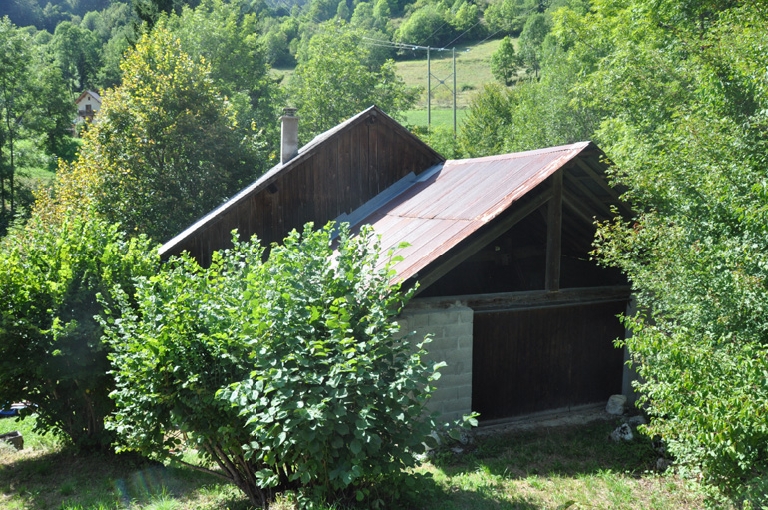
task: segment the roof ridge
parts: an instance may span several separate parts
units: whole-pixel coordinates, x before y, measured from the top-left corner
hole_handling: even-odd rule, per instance
[[[476,162],[482,162],[498,160],[518,159],[539,154],[548,154],[556,152],[563,152],[576,150],[580,151],[593,144],[591,141],[583,141],[570,144],[546,148],[534,149],[526,151],[472,158],[455,159],[447,160],[445,164],[454,163],[464,163],[469,161]]]

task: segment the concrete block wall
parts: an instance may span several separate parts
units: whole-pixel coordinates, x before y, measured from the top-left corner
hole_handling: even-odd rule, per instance
[[[460,302],[447,305],[443,303],[409,305],[397,320],[403,332],[415,331],[417,340],[428,334],[432,334],[432,342],[426,345],[429,361],[445,361],[448,365],[440,370],[441,376],[435,383],[436,388],[428,406],[432,410],[440,413],[439,423],[456,420],[471,412],[472,398],[473,310]]]

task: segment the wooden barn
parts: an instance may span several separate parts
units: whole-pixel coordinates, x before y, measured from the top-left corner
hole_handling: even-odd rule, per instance
[[[230,246],[230,232],[237,228],[243,238],[256,233],[263,242],[281,241],[289,231],[313,220],[317,226],[334,219],[355,225],[372,224],[387,249],[404,241],[411,245],[399,253],[405,258],[394,267],[406,285],[419,281],[418,293],[399,319],[406,330],[434,336],[429,355],[447,362],[431,404],[449,420],[471,411],[480,412],[482,424],[542,411],[565,410],[606,401],[610,395],[628,390],[622,352],[612,342],[625,333],[616,315],[627,309],[631,290],[620,272],[600,267],[589,257],[596,219],[609,219],[612,206],[628,216],[630,212],[606,179],[602,152],[590,142],[492,157],[447,161],[378,108],[370,108],[298,148],[296,130],[298,119],[289,111],[283,117],[282,162],[241,192],[163,246],[160,253],[167,257],[187,250],[203,264],[209,263],[212,251]]]

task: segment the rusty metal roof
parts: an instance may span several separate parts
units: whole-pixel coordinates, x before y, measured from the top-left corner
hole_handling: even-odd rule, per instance
[[[460,160],[450,160],[415,179],[411,187],[355,223],[359,225],[369,223],[381,237],[384,252],[406,241],[410,246],[396,252],[404,258],[394,266],[399,281],[405,281],[448,252],[469,236],[490,222],[590,146],[591,142],[581,142],[569,145],[504,155]]]

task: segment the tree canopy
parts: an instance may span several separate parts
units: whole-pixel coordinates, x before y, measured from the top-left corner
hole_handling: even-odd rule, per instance
[[[289,93],[301,115],[300,132],[307,139],[336,125],[342,121],[374,104],[395,116],[415,102],[415,92],[407,89],[402,79],[396,75],[393,60],[379,61],[363,41],[366,33],[362,30],[331,22],[316,33],[298,56],[298,64],[289,87]]]
[[[123,62],[123,84],[105,94],[98,122],[86,133],[80,155],[74,166],[88,169],[96,175],[94,195],[98,210],[107,218],[122,223],[129,232],[144,233],[157,240],[166,240],[249,182],[264,168],[258,152],[259,133],[250,126],[238,126],[232,104],[219,94],[210,75],[210,66],[204,61],[195,61],[182,50],[179,40],[159,25],[149,34],[144,34]]]
[[[30,205],[31,197],[27,189],[20,187],[18,177],[25,172],[27,166],[55,167],[55,157],[72,158],[72,146],[69,129],[75,107],[71,101],[61,72],[45,46],[37,46],[25,30],[17,28],[7,17],[0,19],[0,111],[0,208],[0,236],[4,233],[11,220]],[[37,156],[37,161],[24,160],[29,158]]]
[[[514,45],[509,37],[504,37],[501,42],[498,48],[493,54],[491,58],[491,71],[494,77],[505,85],[511,85],[516,75],[519,65],[519,59],[515,52]]]
[[[269,73],[266,51],[258,34],[258,20],[255,14],[243,12],[237,2],[229,3],[219,0],[203,0],[197,8],[184,7],[179,15],[173,15],[161,21],[161,25],[179,39],[182,50],[195,60],[202,59],[210,66],[210,77],[219,93],[232,105],[238,126],[248,127],[261,132],[260,138],[268,142],[271,147],[278,147],[279,125],[276,121],[283,99],[283,94]]]

